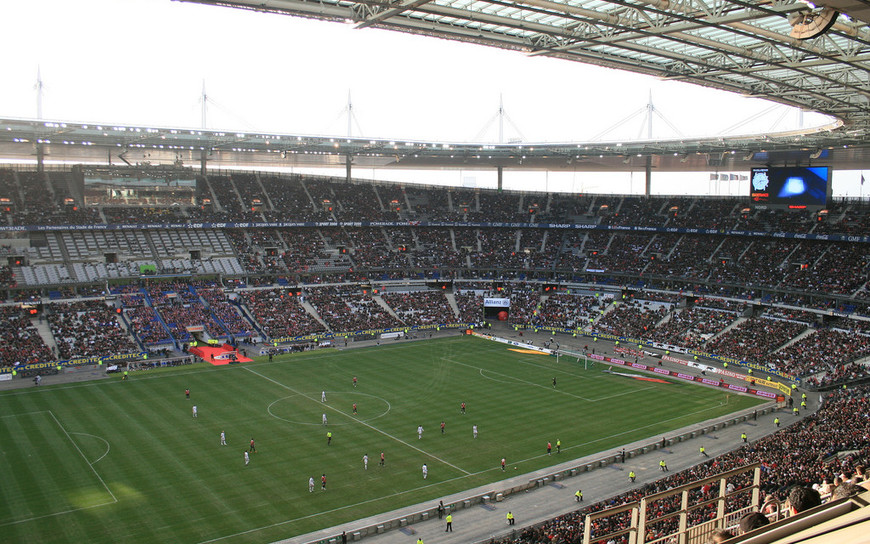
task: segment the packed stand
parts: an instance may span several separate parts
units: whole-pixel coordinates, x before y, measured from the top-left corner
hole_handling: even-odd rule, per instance
[[[212,314],[226,329],[231,335],[243,337],[249,337],[252,332],[252,327],[238,312],[235,305],[231,303],[222,288],[204,288],[197,289],[197,293],[208,303],[208,307]]]
[[[670,305],[661,303],[628,299],[623,302],[614,302],[614,308],[600,317],[593,325],[593,332],[642,339],[647,338],[651,335],[650,331],[666,316]]]
[[[290,289],[265,289],[239,293],[242,304],[247,308],[249,313],[261,327],[263,332],[271,339],[277,338],[302,336],[326,332],[326,328],[311,315],[302,305],[302,292]]]
[[[402,321],[408,326],[437,325],[452,323],[456,323],[456,317],[443,291],[412,291],[410,292],[383,292],[380,297],[388,304]]]
[[[574,295],[567,293],[552,293],[545,298],[535,316],[534,324],[538,326],[545,326],[578,329],[586,327],[608,303],[603,300],[589,295]]]
[[[56,344],[58,357],[61,361],[77,357],[103,356],[137,352],[138,348],[135,342],[119,322],[114,311],[101,300],[84,300],[70,303],[54,303],[48,306],[50,310],[46,317]]]
[[[867,481],[863,468],[870,460],[870,445],[864,437],[870,435],[870,420],[865,416],[870,408],[870,387],[861,386],[844,390],[837,390],[827,395],[819,411],[806,417],[799,425],[792,425],[780,431],[686,470],[550,520],[538,525],[522,529],[519,533],[493,541],[493,544],[548,544],[581,542],[584,534],[584,521],[587,514],[639,501],[643,498],[757,462],[762,464],[762,490],[784,502],[789,490],[795,486],[818,488],[824,501],[829,499],[836,486],[846,484],[859,485]],[[603,521],[593,528],[593,537],[628,527],[630,522],[626,517]],[[655,520],[679,508],[679,501],[674,499],[651,505]],[[692,502],[716,497],[717,489],[692,488]],[[700,509],[690,517],[690,527],[709,520],[710,510]],[[727,486],[732,492],[741,489],[747,482],[732,477]],[[653,538],[666,531],[653,529],[657,534],[646,535]],[[826,462],[836,454],[838,458],[836,463]],[[731,506],[741,507],[740,502]]]
[[[705,347],[707,352],[736,358],[746,361],[770,365],[771,361],[769,354],[782,346],[807,328],[806,324],[802,323],[783,320],[764,318],[751,318],[740,323],[716,338]]]
[[[333,332],[346,332],[397,327],[401,324],[379,306],[369,293],[363,293],[358,285],[344,287],[327,287],[313,288],[307,291],[306,300],[311,304]]]
[[[0,306],[0,367],[8,367],[26,364],[50,362],[56,359],[31,320],[18,305]]]
[[[787,274],[783,280],[783,285],[791,289],[838,294],[852,294],[866,283],[868,262],[864,252],[855,250],[854,245],[843,243],[811,242],[805,241],[791,256],[792,271]],[[808,257],[820,253],[821,255],[816,261]]]
[[[788,346],[771,354],[768,359],[769,363],[779,370],[795,376],[802,377],[825,372],[824,377],[815,381],[819,385],[826,385],[860,377],[867,374],[865,365],[855,365],[851,364],[870,355],[870,338],[864,335],[852,334],[833,329],[821,329],[801,338]]]
[[[691,349],[702,349],[705,342],[732,323],[737,317],[734,313],[700,308],[688,308],[674,312],[668,322],[652,330],[647,337],[660,342]]]
[[[264,216],[267,221],[318,221],[325,220],[322,210],[316,211],[302,183],[300,175],[291,175],[290,177],[261,175],[261,180],[274,209],[264,211]]]
[[[537,312],[541,305],[541,298],[540,291],[537,285],[529,284],[512,284],[505,286],[504,291],[501,296],[510,299],[509,318],[509,323],[519,325],[533,325]]]
[[[484,315],[484,300],[485,296],[483,292],[467,289],[468,290],[457,291],[454,296],[459,312],[458,322],[462,323],[482,323]]]

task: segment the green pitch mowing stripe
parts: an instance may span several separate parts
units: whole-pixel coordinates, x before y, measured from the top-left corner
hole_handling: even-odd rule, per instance
[[[81,510],[114,504],[117,500],[79,447],[50,411],[40,411],[16,415],[0,416],[0,440],[4,468],[0,473],[0,492],[4,499],[0,504],[0,527],[30,522],[53,516],[59,516]]]
[[[5,540],[26,543],[87,541],[91,543],[212,542],[249,543],[273,541],[458,492],[668,431],[758,404],[755,399],[685,383],[652,384],[603,373],[601,364],[585,370],[579,362],[512,352],[506,345],[460,336],[429,341],[385,343],[378,347],[345,351],[326,350],[278,357],[270,364],[262,357],[252,364],[132,373],[128,379],[0,392],[0,413],[50,412],[57,417],[35,416],[38,426],[25,419],[0,420],[3,430],[1,449],[27,431],[43,440],[38,448],[61,453],[48,464],[23,463],[27,470],[3,477],[4,520],[20,522],[2,528]],[[76,490],[95,504],[102,500],[111,504],[30,521],[17,513],[16,504],[41,505],[44,515],[66,510],[60,498],[44,507],[44,497],[74,495]],[[562,453],[546,456],[546,443],[562,440]],[[257,447],[246,467],[242,455],[252,437]],[[502,457],[521,472],[502,473],[499,463]],[[320,475],[327,474],[327,490],[320,491]],[[228,446],[219,445],[220,432],[226,432]],[[307,489],[310,476],[317,482],[313,494]],[[377,466],[381,451],[386,455],[386,467]],[[428,478],[423,480],[421,466],[428,464]],[[363,455],[369,455],[368,471],[363,469]],[[192,418],[191,405],[198,406],[198,418]],[[467,414],[460,414],[461,402],[467,402]],[[472,425],[478,425],[479,437],[472,437]]]

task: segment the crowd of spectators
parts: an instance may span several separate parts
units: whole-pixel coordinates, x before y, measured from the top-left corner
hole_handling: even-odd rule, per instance
[[[659,321],[663,319],[670,309],[670,305],[648,301],[628,300],[618,304],[599,318],[593,325],[593,332],[636,338],[646,338],[650,336],[649,331],[653,329]]]
[[[122,327],[116,316],[117,315],[103,300],[82,300],[74,302],[48,304],[47,320],[57,348],[57,356],[61,361],[77,357],[103,356],[138,352],[138,347],[130,334]]]
[[[322,207],[316,208],[305,189],[302,176],[292,175],[288,177],[267,175],[261,175],[261,181],[268,194],[272,209],[264,210],[264,215],[267,221],[321,221],[329,219],[329,215],[324,212]]]
[[[476,238],[468,238],[467,233],[473,234],[473,229],[459,229],[436,228],[416,230],[416,234],[419,242],[418,250],[410,255],[410,265],[417,268],[444,270],[454,269],[467,266],[467,256],[470,251],[476,251],[477,247]],[[456,239],[455,247],[451,235],[452,229]],[[460,239],[462,233],[466,235]]]
[[[714,339],[706,345],[705,351],[760,364],[769,364],[768,354],[779,348],[806,329],[807,324],[784,320],[764,318],[750,318],[743,321]]]
[[[150,306],[139,306],[125,309],[124,314],[129,322],[131,329],[134,333],[144,345],[155,344],[171,343],[172,338],[169,332],[157,316],[155,309]]]
[[[259,325],[264,333],[271,339],[276,338],[301,336],[325,332],[326,328],[311,315],[302,305],[301,290],[297,296],[296,292],[286,289],[259,289],[254,291],[244,291],[239,294],[240,301]]]
[[[30,319],[18,305],[11,306],[0,306],[0,367],[6,367],[25,364],[47,362],[55,360],[51,351]]]
[[[404,324],[408,326],[437,325],[456,322],[457,318],[445,295],[442,291],[411,291],[407,292],[383,292],[380,297],[390,306]]]
[[[796,290],[840,294],[853,294],[867,282],[867,271],[868,263],[866,255],[860,251],[855,251],[853,244],[812,241],[804,241],[790,259],[794,259],[790,272],[783,278],[783,282],[791,288]],[[822,254],[816,260],[811,256]]]
[[[866,482],[863,468],[870,459],[870,445],[865,438],[870,432],[870,418],[865,417],[870,409],[870,389],[865,385],[846,390],[838,389],[828,395],[818,412],[808,416],[798,425],[793,425],[738,449],[681,472],[638,487],[630,491],[522,530],[517,534],[497,540],[495,544],[563,544],[579,542],[583,539],[585,515],[638,501],[642,498],[757,462],[762,464],[762,490],[783,502],[794,486],[817,488],[824,499],[831,497],[836,486],[849,484],[856,485]],[[593,527],[593,536],[628,527],[628,518],[617,518]],[[680,507],[678,500],[651,505],[656,519]],[[701,509],[698,515],[690,516],[690,527],[710,518]],[[703,486],[692,490],[693,502],[705,497]],[[733,490],[739,490],[744,482],[734,479],[727,484]],[[665,531],[654,526],[652,537]],[[833,464],[827,460],[839,454]]]
[[[165,208],[153,207],[119,207],[105,206],[101,209],[107,222],[111,224],[136,223],[167,223],[185,221],[186,217],[181,209],[176,207]]]
[[[311,304],[333,332],[344,332],[396,327],[401,324],[374,300],[371,292],[362,292],[359,286],[348,286],[344,287],[319,287],[306,290],[306,301]]]
[[[852,363],[870,355],[870,338],[861,334],[850,334],[836,329],[820,329],[800,338],[786,347],[771,354],[767,361],[777,369],[799,377],[817,374],[822,372],[826,373],[818,382],[822,384],[842,381],[845,376],[852,374],[855,378],[866,373],[864,365],[853,367]]]
[[[614,272],[635,272],[640,273],[646,265],[646,260],[641,255],[650,240],[648,236],[641,234],[620,234],[613,234],[611,239],[603,246],[597,241],[593,247],[597,250],[593,253],[586,251],[589,258],[587,269],[593,269]],[[602,251],[605,246],[607,251]]]
[[[338,219],[344,221],[379,221],[386,220],[385,213],[382,209],[373,185],[369,183],[346,183],[340,185],[338,191],[332,191],[336,195],[337,205],[333,210],[333,215]],[[395,212],[390,219],[395,220]]]
[[[602,298],[597,298],[593,296],[557,292],[547,296],[534,317],[533,325],[580,329],[586,327],[608,303]]]
[[[458,319],[460,323],[479,323],[483,321],[484,317],[484,300],[486,292],[469,289],[461,292],[456,292],[454,296],[459,312]]]
[[[390,247],[382,229],[377,229],[347,229],[347,235],[354,245],[352,251],[351,259],[356,269],[361,270],[403,269],[408,269],[407,253]]]
[[[538,310],[541,305],[539,288],[533,284],[513,284],[506,287],[500,296],[506,298],[510,298],[509,319],[509,323],[519,325],[525,325],[533,322]]]
[[[737,317],[733,312],[701,308],[696,307],[683,309],[674,311],[667,322],[647,332],[647,338],[664,343],[692,349],[701,349],[708,340],[733,322]]]
[[[477,269],[486,268],[496,268],[504,270],[526,269],[526,253],[518,249],[519,231],[487,228],[477,230],[478,251],[472,251],[469,256],[472,267]]]
[[[202,288],[196,291],[206,302],[209,310],[230,334],[237,337],[249,337],[252,333],[252,328],[250,323],[240,315],[235,305],[231,303],[228,297],[222,288]]]

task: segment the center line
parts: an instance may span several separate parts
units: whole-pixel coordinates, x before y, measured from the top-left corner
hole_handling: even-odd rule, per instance
[[[417,447],[371,425],[363,421],[357,419],[356,422],[368,428],[389,438],[421,453],[459,471],[466,475],[473,474],[449,462],[431,454]],[[286,385],[266,376],[245,366],[244,369],[296,394],[319,404],[321,404],[319,400],[304,394]],[[325,404],[324,407],[343,415],[346,415],[338,409]]]

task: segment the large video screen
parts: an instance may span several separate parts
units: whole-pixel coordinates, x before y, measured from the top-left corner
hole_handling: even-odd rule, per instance
[[[756,203],[792,207],[825,207],[829,191],[829,167],[764,167],[751,169],[750,196]]]

